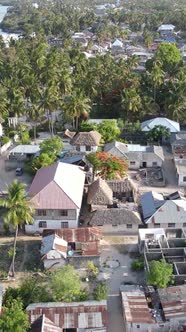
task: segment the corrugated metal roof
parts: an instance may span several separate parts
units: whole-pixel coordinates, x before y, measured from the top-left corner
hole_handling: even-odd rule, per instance
[[[31,326],[31,330],[28,331],[30,332],[61,332],[61,328],[57,327],[53,322],[43,315],[41,316],[33,322]]]
[[[160,299],[163,309],[165,317],[167,320],[176,318],[177,317],[184,317],[185,319],[186,313],[186,285],[181,285],[179,286],[170,287],[163,289],[158,289],[158,291]]]
[[[73,328],[92,328],[93,330],[97,328],[103,328],[103,331],[105,331],[108,324],[107,317],[107,301],[87,301],[85,302],[63,303],[64,302],[36,303],[30,304],[26,309],[29,315],[30,321],[33,322],[36,318],[41,316],[43,314],[52,321],[58,326],[62,329]]]
[[[55,234],[62,238],[69,243],[72,242],[85,242],[96,241],[100,240],[101,236],[101,230],[97,227],[83,227],[85,228],[68,229],[64,229],[48,230],[44,230],[43,233],[43,238],[49,235]]]
[[[121,292],[122,298],[123,313],[125,318],[127,322],[136,323],[147,323],[151,324],[155,323],[155,321],[150,312],[150,310],[148,306],[144,292],[138,287],[140,286],[131,286],[129,289],[128,285],[126,291],[124,291],[125,287],[123,287]]]
[[[166,202],[163,200],[155,200],[152,192],[147,192],[143,194],[142,194],[140,198],[140,201],[142,209],[143,216],[144,220],[145,220],[153,215],[159,207],[163,205]]]
[[[21,154],[35,154],[39,152],[40,150],[40,146],[38,145],[17,145],[17,146],[13,148],[10,152],[10,154],[18,154],[16,153]]]
[[[36,174],[30,188],[29,193],[32,197],[34,197],[30,200],[34,202],[37,209],[76,209],[81,207],[84,185],[85,175],[81,168],[77,166],[73,165],[67,164],[61,162],[59,163],[55,163],[50,166],[41,168]]]

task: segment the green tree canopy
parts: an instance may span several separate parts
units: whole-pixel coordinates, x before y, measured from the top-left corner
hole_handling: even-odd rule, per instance
[[[156,261],[154,260],[150,262],[149,267],[150,270],[148,274],[147,272],[147,276],[148,284],[159,287],[160,288],[166,288],[168,285],[169,284],[173,282],[173,265],[168,263],[163,259],[159,260],[161,261]]]
[[[33,158],[32,162],[31,163],[31,169],[33,173],[34,173],[42,167],[46,167],[52,165],[56,160],[56,156],[53,154],[48,155],[47,153],[42,153],[37,157]]]
[[[5,307],[3,307],[3,313],[1,317],[0,318],[0,331],[3,332],[26,332],[30,326],[27,313],[24,312],[22,303],[20,299],[13,299],[13,300],[7,303]]]
[[[76,301],[79,299],[81,292],[81,284],[80,277],[79,275],[71,265],[67,265],[62,268],[57,270],[53,273],[51,278],[51,282],[50,282],[53,295],[54,301],[62,301],[69,302]]]
[[[98,123],[97,128],[98,131],[102,136],[103,141],[106,143],[111,142],[118,139],[118,138],[120,134],[120,130],[117,125],[117,122],[114,120],[110,120],[112,121],[104,120],[106,121],[102,121],[99,125]]]
[[[58,155],[61,153],[63,147],[63,143],[60,137],[59,136],[55,136],[51,138],[43,141],[40,146],[41,150],[41,153],[53,154],[57,156]]]
[[[41,285],[39,278],[33,277],[29,277],[24,280],[20,286],[16,288],[8,287],[5,292],[3,296],[3,303],[5,307],[9,304],[8,303],[14,299],[21,299],[23,305],[23,309],[27,309],[26,308],[30,303],[41,302],[48,302],[52,301],[52,296],[51,296],[46,288],[46,284],[45,286]]]
[[[155,125],[157,126],[153,126],[155,127],[153,128],[147,133],[147,137],[148,141],[162,143],[162,140],[165,139],[171,138],[170,137],[171,134],[169,129],[161,125]]]
[[[150,72],[153,65],[154,60],[157,61],[157,60],[161,62],[162,66],[162,70],[171,74],[180,66],[182,66],[182,59],[181,54],[179,50],[175,44],[167,43],[168,42],[163,42],[159,44],[159,45],[154,58],[148,61],[147,62],[147,69],[150,69]]]

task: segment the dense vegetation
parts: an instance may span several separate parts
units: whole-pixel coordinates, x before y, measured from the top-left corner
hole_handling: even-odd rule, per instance
[[[172,8],[172,4],[168,1],[156,4],[147,1],[143,1],[135,7],[125,3],[123,9],[111,11],[101,19],[95,16],[93,12],[95,1],[90,8],[84,7],[84,1],[78,2],[78,5],[69,7],[66,2],[56,1],[51,2],[40,2],[40,7],[35,9],[29,1],[16,2],[15,6],[5,18],[2,24],[3,28],[22,31],[25,35],[17,41],[11,41],[8,49],[1,39],[0,48],[0,115],[6,128],[8,116],[25,115],[32,121],[34,129],[41,122],[47,122],[51,133],[55,132],[57,126],[60,130],[66,121],[74,120],[74,126],[78,128],[80,120],[86,120],[88,116],[103,118],[121,118],[133,122],[155,116],[166,116],[172,119],[179,120],[184,124],[186,120],[185,114],[186,102],[185,96],[186,84],[186,70],[179,51],[175,44],[161,43],[153,59],[147,62],[147,69],[145,73],[139,73],[134,70],[138,62],[136,58],[132,57],[127,60],[120,59],[116,61],[109,53],[87,59],[84,53],[77,47],[72,47],[71,31],[81,31],[97,23],[99,28],[94,31],[98,43],[108,37],[112,40],[117,37],[127,36],[128,32],[122,29],[122,24],[127,24],[132,31],[139,30],[142,22],[147,22],[142,35],[142,44],[149,38],[149,33],[155,33],[158,25],[163,22],[173,23],[184,32],[186,24],[186,12],[181,1],[176,5],[176,15]],[[48,36],[52,34],[62,40],[62,46],[58,48],[48,44]],[[63,110],[61,122],[54,125],[56,114],[58,109]],[[148,20],[155,20],[152,25]],[[145,8],[150,10],[147,15]],[[105,24],[99,25],[100,21]],[[133,22],[137,25],[135,29]]]

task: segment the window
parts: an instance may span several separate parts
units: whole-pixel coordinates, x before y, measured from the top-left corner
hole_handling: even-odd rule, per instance
[[[46,210],[38,210],[38,216],[46,216]]]
[[[132,229],[132,224],[127,224],[127,229]]]
[[[112,224],[113,229],[114,228],[118,227],[118,225],[116,224]]]
[[[171,228],[171,227],[175,227],[175,223],[168,223],[168,227]]]
[[[140,328],[140,325],[138,324],[135,326],[138,328]]]
[[[186,227],[186,223],[183,223],[183,227]]]
[[[183,182],[186,182],[186,176],[183,177]]]
[[[61,228],[68,228],[68,222],[61,222]]]
[[[130,165],[135,165],[137,163],[134,161],[130,161]]]
[[[60,210],[59,212],[60,216],[68,216],[68,210]]]
[[[47,228],[47,222],[45,221],[40,221],[39,224],[39,228]]]
[[[76,149],[76,151],[80,151],[80,146],[77,146]]]
[[[155,223],[154,226],[156,228],[160,228],[160,223]]]
[[[91,146],[86,146],[86,151],[91,151]]]
[[[152,162],[152,166],[157,166],[157,162]]]

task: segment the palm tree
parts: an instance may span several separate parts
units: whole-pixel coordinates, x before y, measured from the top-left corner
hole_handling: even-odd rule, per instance
[[[122,95],[122,99],[121,103],[122,107],[126,112],[126,115],[129,115],[129,112],[138,113],[142,106],[142,101],[140,96],[136,90],[132,88],[128,89],[123,90]]]
[[[154,90],[154,102],[156,102],[156,100],[157,88],[161,86],[163,84],[164,80],[164,76],[165,74],[163,70],[162,71],[162,66],[161,62],[157,60],[157,62],[156,60],[153,64],[151,75],[151,77],[152,81]]]
[[[13,246],[12,261],[10,266],[9,273],[8,275],[14,277],[15,275],[15,263],[16,247],[18,231],[18,228],[26,223],[32,223],[33,219],[32,215],[34,212],[34,210],[30,202],[25,190],[26,186],[26,184],[21,183],[16,180],[14,180],[11,184],[7,186],[8,197],[0,200],[0,206],[5,207],[5,214],[4,221],[8,226],[12,226],[15,230],[14,242]]]
[[[91,108],[89,104],[90,103],[90,99],[84,96],[83,91],[82,93],[79,89],[72,94],[64,97],[63,101],[62,102],[62,108],[65,114],[66,113],[73,121],[73,125],[77,131],[78,129],[78,123],[79,117],[83,114],[87,112],[89,112],[90,108]],[[74,122],[75,119],[75,124]]]

